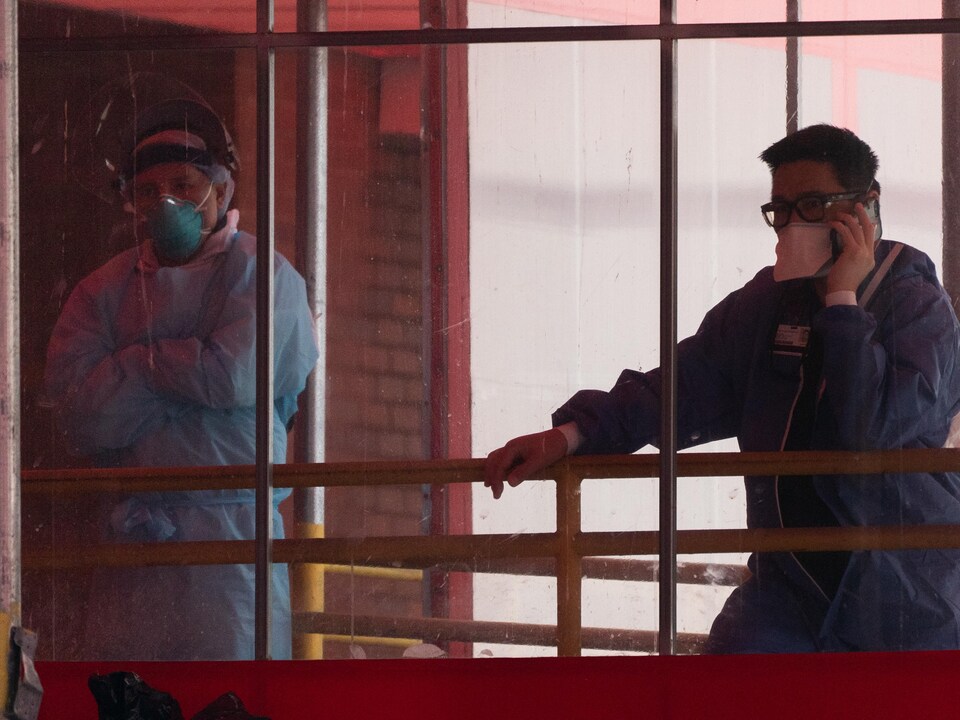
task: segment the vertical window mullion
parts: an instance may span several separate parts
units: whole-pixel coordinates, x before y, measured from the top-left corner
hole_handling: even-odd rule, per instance
[[[20,378],[19,225],[18,112],[17,2],[7,2],[0,7],[0,67],[6,68],[0,79],[0,155],[2,161],[0,187],[0,275],[3,279],[0,298],[0,396],[0,533],[0,651],[4,659],[10,657],[10,628],[20,626],[21,582],[20,497]],[[6,707],[8,699],[8,676],[3,672],[0,699]]]
[[[257,257],[256,418],[256,478],[255,659],[268,659],[270,646],[270,619],[272,563],[273,515],[273,325],[274,171],[274,50],[270,43],[273,26],[273,0],[257,0],[257,176]]]
[[[801,38],[797,36],[786,37],[786,134],[794,133],[799,127],[801,107],[800,106],[800,58]],[[799,22],[801,11],[800,4],[801,0],[786,0],[786,18],[788,22]]]
[[[658,648],[660,655],[674,655],[676,639],[676,491],[677,469],[676,465],[677,433],[676,422],[677,310],[677,38],[665,37],[660,40],[660,306],[661,410],[659,503],[659,603]],[[660,0],[660,25],[676,24],[675,0]]]
[[[960,162],[957,157],[960,146],[960,114],[946,110],[956,108],[960,97],[960,35],[946,32],[942,37],[942,67],[941,72],[942,114],[941,118],[942,138],[942,221],[943,232],[942,269],[943,285],[955,304],[960,295],[960,243],[957,239],[960,228],[960,213],[956,212],[956,199],[960,190]],[[942,0],[942,14],[944,18],[960,18],[960,0]]]

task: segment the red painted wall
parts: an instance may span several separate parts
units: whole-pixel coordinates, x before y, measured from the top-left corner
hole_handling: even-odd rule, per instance
[[[208,663],[127,665],[154,687],[176,696],[187,719],[224,691],[234,690],[252,713],[278,720],[313,718],[357,718],[495,720],[662,718],[853,718],[935,718],[956,716],[956,681],[960,673],[960,652],[930,653],[750,656],[732,657],[602,657],[584,658]],[[117,665],[82,663],[43,663],[38,666],[46,690],[40,720],[96,717],[96,705],[85,684],[89,674],[119,669]]]

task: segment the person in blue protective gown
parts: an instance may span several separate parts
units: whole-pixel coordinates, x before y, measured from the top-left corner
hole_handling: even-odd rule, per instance
[[[760,155],[772,172],[772,197],[760,210],[778,236],[776,265],[766,268],[708,312],[697,333],[677,346],[678,442],[683,447],[734,436],[744,451],[813,450],[873,450],[954,446],[951,426],[960,406],[960,326],[928,256],[908,246],[880,239],[878,161],[872,150],[850,130],[818,124],[784,137]],[[721,653],[960,648],[960,551],[951,549],[755,553],[748,561],[752,576],[729,597],[711,629],[706,650]],[[960,524],[960,473],[746,477],[747,524],[752,528]],[[576,394],[553,414],[554,429],[514,439],[488,455],[484,480],[497,496],[567,454],[628,453],[659,440],[661,371],[624,371],[611,391],[585,390]]]
[[[210,108],[186,99],[154,107],[137,118],[136,143],[121,176],[123,197],[135,216],[139,242],[86,277],[74,288],[57,322],[49,344],[45,377],[47,392],[56,405],[58,424],[70,452],[93,457],[101,467],[212,466],[254,463],[256,447],[256,238],[238,229],[239,213],[229,207],[234,187],[232,143]],[[254,657],[254,569],[252,565],[188,565],[133,568],[100,568],[94,575],[83,654],[88,659],[131,660],[218,660]],[[255,534],[254,490],[209,490],[205,491],[142,493],[122,498],[109,511],[108,542],[167,542],[253,539]],[[274,272],[275,296],[274,463],[285,462],[287,435],[297,409],[297,398],[319,356],[303,279],[282,255],[276,254]],[[272,658],[291,655],[289,585],[286,566],[272,567]],[[284,535],[282,522],[275,504],[273,523],[276,537]],[[276,504],[289,495],[289,490],[273,493]]]

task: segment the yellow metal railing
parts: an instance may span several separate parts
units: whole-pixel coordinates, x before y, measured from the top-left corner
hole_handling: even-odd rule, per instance
[[[437,566],[470,572],[525,572],[557,576],[557,626],[548,626],[427,618],[411,619],[346,616],[300,611],[294,618],[295,632],[308,633],[546,645],[556,645],[561,655],[578,655],[582,648],[654,650],[655,632],[581,627],[581,579],[592,574],[613,578],[615,570],[638,579],[655,579],[657,564],[606,556],[657,555],[657,531],[582,532],[580,521],[580,488],[583,481],[598,478],[656,477],[660,467],[656,454],[572,458],[557,464],[537,479],[554,479],[557,489],[557,530],[549,533],[343,538],[299,538],[274,541],[273,556],[276,563],[318,563],[348,567],[377,566],[412,569]],[[960,548],[960,525],[774,529],[692,530],[677,532],[678,555],[823,550]],[[862,474],[960,471],[960,450],[905,450],[867,453],[682,453],[677,457],[678,477],[706,477],[756,475]],[[23,472],[23,492],[68,493],[253,488],[253,466],[221,468],[139,469]],[[462,461],[392,462],[275,466],[275,487],[292,487],[482,483],[482,460]],[[40,568],[82,567],[99,564],[126,565],[253,563],[253,541],[108,545],[71,549],[70,555],[48,551],[24,552],[24,566]],[[689,565],[680,577],[694,582],[709,571],[702,565]],[[695,649],[703,638],[681,634],[677,641],[681,651]],[[721,565],[730,585],[742,580],[742,570]]]

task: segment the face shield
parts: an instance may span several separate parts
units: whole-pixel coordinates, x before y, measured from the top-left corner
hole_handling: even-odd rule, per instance
[[[130,203],[130,186],[136,172],[156,162],[166,152],[172,159],[190,163],[216,184],[224,184],[226,191],[221,215],[229,206],[234,192],[234,178],[240,167],[233,140],[217,114],[198,93],[180,81],[159,73],[138,72],[103,87],[96,93],[70,129],[68,166],[79,184],[109,204]],[[144,142],[166,131],[179,131],[182,137],[167,144],[183,146],[181,151],[148,149]],[[181,142],[186,134],[200,140]]]
[[[124,195],[128,210],[135,213],[145,211],[162,198],[190,202],[199,207],[205,200],[199,199],[200,192],[204,192],[204,198],[209,197],[211,186],[220,185],[224,188],[223,199],[218,208],[218,220],[224,216],[232,200],[235,184],[230,171],[223,165],[217,162],[204,139],[198,135],[182,129],[164,129],[144,137],[135,147],[122,174],[121,191]],[[208,182],[204,191],[197,182],[191,183],[181,180],[176,183],[141,182],[141,178],[150,175],[151,168],[168,164],[189,165],[203,175]]]

